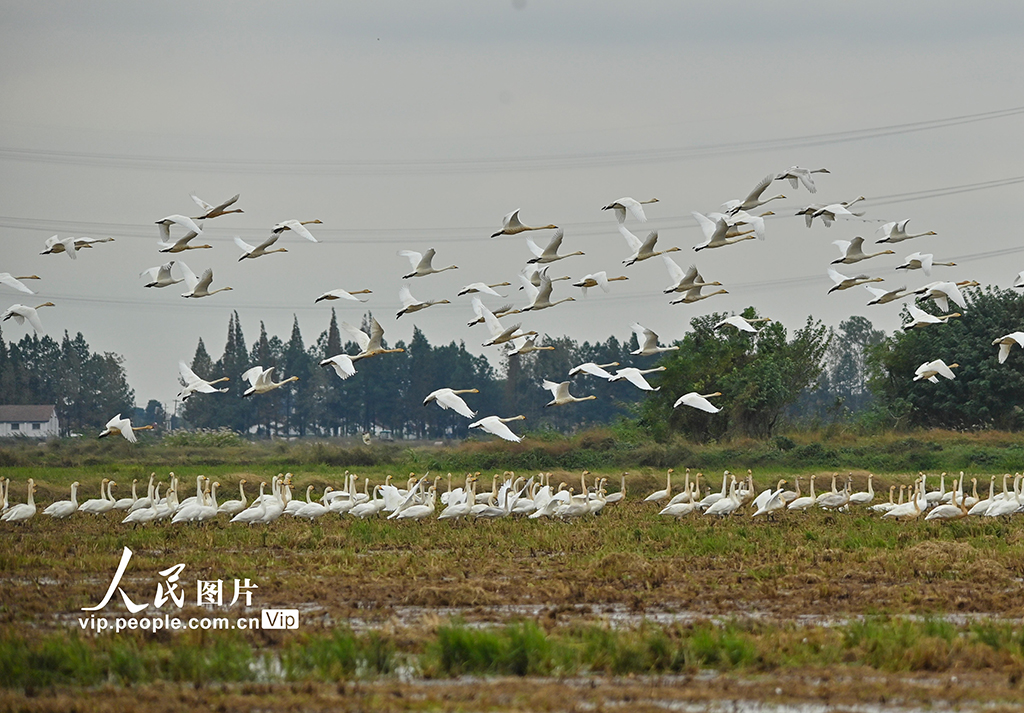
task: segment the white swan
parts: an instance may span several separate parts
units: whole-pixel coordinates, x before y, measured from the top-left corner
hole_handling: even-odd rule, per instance
[[[537,335],[537,331],[532,331],[516,334],[517,330],[521,327],[521,323],[505,328],[494,314],[483,305],[479,298],[473,297],[473,303],[474,311],[483,318],[486,325],[491,335],[491,339],[483,343],[482,346],[489,346],[507,343],[517,338],[524,337],[530,335]]]
[[[745,211],[738,211],[727,215],[716,212],[707,213],[707,219],[715,222],[717,228],[717,221],[722,218],[728,227],[724,238],[734,238],[749,234],[751,230],[744,230],[742,226],[750,226],[756,238],[762,241],[766,239],[765,217],[776,215],[770,210],[755,216]]]
[[[547,264],[573,256],[581,256],[585,254],[581,251],[564,254],[557,254],[564,237],[564,232],[560,227],[554,234],[546,247],[542,249],[530,238],[526,239],[529,248],[535,257],[527,261],[530,264]]]
[[[5,311],[0,319],[0,321],[5,321],[9,319],[14,319],[19,325],[23,324],[27,320],[37,334],[44,332],[42,324],[38,316],[37,310],[47,306],[57,306],[51,302],[47,302],[33,308],[22,304],[14,304]]]
[[[794,189],[798,188],[801,182],[810,193],[816,193],[817,190],[812,177],[813,173],[830,173],[830,170],[824,168],[811,170],[797,166],[793,166],[788,169],[775,175],[774,180],[783,180],[788,179],[791,185]]]
[[[595,273],[587,274],[577,282],[572,283],[574,287],[581,288],[585,297],[589,288],[600,287],[605,293],[609,293],[609,283],[613,281],[624,281],[630,279],[626,276],[608,277],[606,271],[600,271]]]
[[[382,345],[384,330],[376,319],[371,316],[370,321],[370,335],[346,322],[342,321],[341,326],[356,342],[360,349],[360,353],[352,357],[353,360],[368,358],[381,354],[403,352],[403,348],[385,349]]]
[[[368,300],[356,298],[354,295],[360,294],[371,294],[372,290],[366,289],[350,292],[339,288],[324,293],[315,299],[314,303],[326,300],[330,301],[339,299],[343,299],[361,302],[365,302]]]
[[[684,272],[675,261],[666,255],[662,257],[671,278],[675,283],[662,291],[666,294],[674,292],[686,292],[697,286],[720,286],[721,282],[706,282],[698,271],[695,265],[690,265],[688,269]]]
[[[105,478],[101,481],[101,489],[100,498],[90,499],[80,504],[79,511],[94,514],[100,514],[108,512],[113,509],[115,502],[110,491],[116,482]]]
[[[648,221],[642,206],[659,202],[657,198],[654,198],[642,201],[638,201],[630,197],[623,197],[601,208],[601,210],[613,210],[618,223],[621,224],[625,222],[627,216],[627,212],[640,222]]]
[[[176,398],[182,401],[186,400],[195,393],[225,393],[229,390],[227,388],[217,389],[212,385],[230,380],[228,376],[222,377],[217,379],[208,381],[200,377],[183,361],[179,361],[179,372],[181,377],[185,384],[183,388]]]
[[[1008,334],[993,341],[992,346],[999,345],[998,362],[1001,364],[1005,362],[1009,355],[1012,346],[1016,345],[1024,347],[1024,332],[1017,331]]]
[[[851,278],[843,275],[830,266],[827,273],[834,283],[833,287],[829,289],[828,294],[836,291],[849,289],[856,286],[871,282],[880,282],[885,280],[880,277],[872,278],[865,275],[859,275]]]
[[[229,500],[225,501],[218,506],[218,513],[234,515],[242,511],[246,508],[248,502],[244,490],[244,484],[248,481],[243,477],[239,482],[240,499],[234,500]]]
[[[467,418],[472,418],[476,415],[458,394],[469,393],[479,393],[479,390],[475,388],[469,389],[463,389],[441,388],[432,392],[425,397],[423,403],[424,406],[432,402],[436,402],[442,409],[448,410],[452,410]]]
[[[226,201],[217,206],[212,205],[199,198],[195,193],[189,195],[197,205],[204,211],[204,215],[193,218],[193,220],[201,220],[210,219],[232,213],[243,213],[242,209],[225,210],[239,200],[241,194],[237,194]]]
[[[453,264],[443,268],[435,269],[432,265],[432,260],[435,256],[435,252],[434,248],[430,248],[424,253],[408,250],[404,250],[398,251],[398,255],[409,259],[413,270],[411,273],[402,276],[402,279],[410,279],[416,277],[421,277],[449,270],[458,269],[458,266]]]
[[[629,367],[618,369],[613,377],[608,381],[611,382],[623,380],[627,380],[641,390],[650,391],[658,391],[661,387],[652,387],[642,376],[646,374],[659,372],[667,370],[665,366],[661,366],[649,369],[640,369],[633,367]]]
[[[158,240],[158,252],[165,253],[177,253],[195,249],[212,249],[213,246],[208,244],[198,245],[192,245],[191,241],[200,235],[202,226],[196,226],[201,229],[198,231],[190,230],[181,238],[175,241],[171,241],[168,228],[162,228],[161,232],[164,239]],[[164,231],[168,231],[165,236]]]
[[[896,254],[893,250],[885,250],[874,253],[865,254],[862,249],[864,238],[857,236],[850,241],[842,240],[835,240],[832,244],[836,245],[839,249],[842,257],[831,262],[831,264],[853,264],[870,258],[887,254]]]
[[[861,217],[865,213],[849,211],[849,207],[858,202],[864,200],[864,196],[860,196],[852,201],[829,204],[819,208],[812,213],[811,218],[817,217],[821,218],[826,227],[830,227],[837,217]]]
[[[0,517],[0,521],[5,522],[24,522],[33,517],[36,513],[36,507],[34,499],[35,486],[34,479],[29,478],[27,482],[27,502],[13,505]]]
[[[488,416],[473,423],[469,424],[469,428],[479,428],[509,441],[520,442],[523,440],[508,428],[505,423],[517,420],[526,420],[524,414],[519,416],[507,418],[500,418],[496,416]]]
[[[182,293],[182,297],[189,298],[200,298],[209,296],[219,292],[232,290],[233,288],[229,286],[223,287],[212,291],[209,289],[213,280],[213,272],[212,268],[207,268],[203,273],[201,278],[197,278],[190,268],[184,263],[179,261],[185,283],[190,292]]]
[[[784,479],[780,479],[774,491],[768,491],[769,495],[763,502],[758,504],[757,510],[753,513],[752,517],[767,516],[775,512],[786,509],[786,505],[782,498],[783,492],[783,486],[788,482]]]
[[[520,355],[543,350],[554,350],[555,346],[539,346],[535,344],[537,337],[534,336],[523,338],[518,338],[513,340],[512,344],[515,348],[508,352],[508,355]]]
[[[571,301],[575,301],[575,297],[569,297],[554,301],[550,299],[553,286],[553,280],[547,276],[542,270],[539,274],[540,278],[540,288],[534,287],[525,276],[520,275],[520,278],[531,300],[531,304],[521,309],[520,312],[531,311],[537,311],[555,306],[559,304]]]
[[[723,395],[721,392],[715,392],[708,394],[701,395],[696,392],[690,392],[678,398],[673,405],[673,409],[681,405],[686,405],[710,413],[716,413],[722,410],[718,407],[714,406],[707,398]]]
[[[311,242],[318,242],[316,238],[304,226],[310,224],[320,224],[323,222],[317,219],[306,221],[286,220],[279,223],[272,227],[272,232],[279,234],[286,230],[290,230]]]
[[[487,284],[482,282],[474,282],[463,287],[456,295],[461,296],[468,294],[483,293],[505,298],[505,296],[492,289],[499,286],[510,286],[511,282],[503,282],[491,284]]]
[[[768,174],[753,188],[746,198],[742,200],[734,199],[722,204],[722,210],[728,213],[735,213],[741,210],[748,211],[765,204],[773,200],[782,199],[786,199],[785,195],[779,194],[762,200],[761,195],[770,184],[775,180],[776,174]]]
[[[633,355],[649,356],[658,354],[662,352],[677,350],[681,347],[677,345],[665,347],[658,346],[659,336],[651,330],[644,327],[638,323],[632,323],[631,328],[636,335],[639,347],[636,351],[629,352]]]
[[[659,251],[654,250],[658,237],[658,230],[652,230],[643,242],[626,228],[621,223],[618,227],[620,232],[626,241],[633,253],[630,257],[622,261],[625,266],[630,266],[637,262],[641,261],[671,252],[681,251],[679,247],[674,247]]]
[[[153,430],[154,424],[138,427],[131,426],[130,419],[126,418],[122,419],[120,413],[108,421],[103,431],[97,437],[102,438],[115,434],[121,434],[127,441],[134,443],[138,441],[134,431],[147,430]]]
[[[948,311],[950,300],[966,312],[966,301],[959,287],[978,286],[977,282],[971,280],[954,283],[946,281],[932,282],[914,291],[914,293],[922,296],[917,299],[931,299],[944,312]]]
[[[187,231],[192,232],[198,235],[202,234],[203,228],[189,217],[178,214],[174,214],[166,217],[156,222],[159,232],[161,242],[167,243],[171,243],[170,228],[173,225],[177,225],[183,228]]]
[[[233,523],[238,522],[251,525],[256,522],[262,520],[266,513],[266,501],[264,498],[265,482],[261,482],[260,487],[259,496],[253,500],[253,505],[248,508],[242,510],[233,516],[230,521]]]
[[[318,362],[321,367],[332,367],[336,373],[343,381],[356,373],[353,356],[342,353]]]
[[[280,237],[280,233],[275,233],[256,247],[244,241],[238,236],[234,236],[234,243],[244,252],[238,259],[239,262],[245,259],[253,259],[273,253],[287,252],[287,249],[283,247],[277,248],[271,248]]]
[[[690,304],[721,294],[728,294],[728,290],[721,289],[711,292],[702,294],[703,286],[695,286],[687,291],[684,296],[678,299],[670,301],[670,304]]]
[[[77,259],[77,251],[87,248],[92,248],[95,244],[115,241],[113,237],[99,238],[79,237],[77,238],[71,237],[64,239],[60,239],[56,234],[47,239],[44,244],[45,250],[39,254],[55,254],[66,252],[72,260]]]
[[[60,239],[58,235],[53,235],[44,242],[44,250],[39,254],[43,255],[50,254],[67,253],[72,260],[77,260],[75,238],[71,237],[63,239]]]
[[[868,306],[887,303],[910,296],[913,292],[907,292],[905,285],[895,289],[888,291],[865,284],[863,287],[873,295],[873,299],[867,303]]]
[[[20,276],[16,277],[6,272],[0,272],[0,283],[8,286],[27,294],[36,294],[20,281],[21,280],[35,279],[36,280],[41,279],[39,276],[35,275]]]
[[[545,407],[565,405],[571,403],[597,399],[596,395],[591,395],[583,397],[577,397],[570,394],[569,391],[570,381],[565,381],[558,383],[545,379],[542,383],[542,387],[552,392],[552,400],[545,405]]]
[[[896,267],[897,270],[904,269],[908,270],[921,269],[925,275],[930,276],[932,267],[935,266],[956,266],[955,262],[943,262],[935,261],[933,254],[927,254],[916,252],[909,255],[905,258],[904,263]]]
[[[760,331],[753,326],[753,323],[764,322],[762,323],[772,322],[771,318],[766,317],[760,318],[752,318],[748,319],[738,315],[733,315],[722,320],[715,325],[712,329],[717,330],[727,325],[734,327],[738,330],[756,334]]]
[[[568,372],[568,376],[572,377],[578,374],[583,373],[588,374],[609,380],[613,378],[613,374],[605,370],[610,367],[619,366],[619,362],[613,362],[599,365],[592,362],[588,362],[574,367]]]
[[[242,395],[244,398],[253,394],[264,394],[279,388],[288,383],[299,380],[298,376],[292,376],[279,382],[273,382],[272,373],[275,367],[265,369],[261,366],[256,366],[251,368],[242,374],[242,379],[249,382],[251,386]]]
[[[161,288],[182,282],[184,278],[175,279],[172,277],[171,270],[176,261],[172,260],[159,266],[152,267],[145,270],[140,273],[140,277],[146,276],[149,282],[143,286],[147,288]]]
[[[644,498],[644,502],[659,502],[670,497],[672,492],[671,485],[671,476],[675,469],[669,468],[666,473],[666,488],[664,489],[655,491],[646,497]]]
[[[909,219],[904,219],[906,220],[889,222],[882,225],[877,229],[876,233],[886,236],[881,239],[877,240],[876,243],[894,243],[923,236],[938,235],[934,230],[916,234],[909,234],[906,230]]]
[[[406,285],[400,288],[399,297],[403,307],[396,315],[396,319],[404,315],[422,310],[437,304],[450,304],[450,301],[445,299],[437,300],[420,301],[413,296]]]
[[[746,232],[741,232],[732,237],[728,237],[731,227],[723,216],[714,221],[700,213],[693,211],[691,213],[700,226],[707,240],[693,247],[694,251],[699,251],[705,249],[716,248],[734,244],[746,240],[757,238],[753,229]]]
[[[955,363],[947,365],[941,358],[933,361],[924,363],[915,370],[915,374],[914,381],[925,380],[935,383],[939,382],[938,376],[942,376],[950,381],[956,378],[951,369],[960,366]]]
[[[922,310],[913,304],[908,304],[907,307],[911,316],[911,322],[901,326],[904,331],[915,328],[919,328],[933,324],[945,324],[948,319],[961,317],[961,313],[953,313],[941,316],[932,315]]]
[[[59,519],[63,519],[70,516],[78,509],[77,492],[80,483],[76,481],[71,484],[70,500],[56,501],[43,510],[43,514]]]
[[[520,221],[519,214],[519,208],[502,218],[503,226],[501,230],[491,235],[491,239],[502,235],[515,235],[527,231],[552,229],[556,229],[559,227],[554,225],[549,225],[533,227],[525,225]]]
[[[137,492],[137,479],[133,479],[132,484],[132,496],[119,499],[114,502],[113,509],[118,510],[129,510],[138,499]]]
[[[809,478],[809,495],[796,498],[789,503],[786,509],[797,511],[804,511],[816,503],[816,497],[814,491],[814,482],[815,476],[811,475]]]
[[[853,493],[850,495],[849,502],[852,505],[866,505],[872,502],[875,497],[875,493],[873,489],[873,474],[869,473],[868,477],[866,490],[861,492]]]

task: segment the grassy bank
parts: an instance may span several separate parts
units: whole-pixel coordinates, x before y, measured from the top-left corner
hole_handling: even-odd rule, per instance
[[[740,439],[719,443],[695,444],[678,437],[663,443],[652,441],[628,426],[609,429],[594,429],[572,437],[551,433],[527,433],[521,445],[492,440],[440,445],[420,442],[374,443],[370,447],[351,439],[319,439],[249,442],[232,433],[200,434],[176,434],[160,439],[143,434],[138,445],[118,439],[65,439],[36,443],[24,440],[0,442],[0,467],[102,468],[117,465],[134,465],[147,468],[192,466],[260,466],[269,469],[391,468],[401,470],[458,472],[497,470],[582,469],[691,467],[709,470],[753,468],[775,472],[806,472],[821,469],[846,469],[890,473],[926,471],[1012,472],[1024,465],[1024,435],[1004,432],[961,433],[935,430],[864,437],[831,430],[785,434],[763,441]]]
[[[885,672],[987,671],[1019,677],[1024,673],[1024,631],[1020,624],[981,622],[961,626],[940,618],[917,620],[883,617],[871,617],[830,627],[785,625],[736,620],[722,624],[707,622],[668,626],[645,625],[625,630],[586,624],[551,630],[529,620],[484,629],[451,622],[426,631],[417,629],[357,634],[343,627],[334,632],[296,635],[259,647],[232,636],[176,636],[161,641],[110,635],[88,638],[60,633],[32,641],[9,634],[0,639],[0,681],[4,687],[32,691],[60,686],[135,685],[163,681],[201,685],[228,682],[327,682],[388,676],[401,669],[416,677],[445,678],[467,675],[554,676],[654,674],[693,674],[702,670],[759,673],[847,666]]]

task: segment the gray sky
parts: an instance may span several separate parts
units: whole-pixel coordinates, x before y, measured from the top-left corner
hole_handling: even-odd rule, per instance
[[[498,357],[479,326],[469,330],[470,298],[455,298],[458,288],[472,281],[512,281],[529,256],[523,236],[489,239],[506,213],[520,207],[523,222],[564,226],[564,250],[587,253],[553,265],[552,272],[577,277],[602,269],[631,277],[587,298],[557,282],[553,298],[575,294],[577,302],[523,317],[524,328],[586,340],[629,337],[629,324],[638,320],[670,341],[683,337],[691,316],[752,306],[796,329],[810,313],[830,324],[859,313],[890,332],[899,325],[899,303],[869,308],[863,287],[830,295],[826,265],[839,254],[831,240],[873,235],[882,221],[911,218],[911,229],[940,234],[895,245],[896,254],[839,269],[885,277],[884,288],[925,284],[925,275],[892,270],[910,252],[928,252],[959,267],[934,269],[933,278],[973,279],[1006,287],[1024,266],[1024,250],[1014,209],[1024,190],[1024,114],[958,119],[1024,106],[1024,7],[1019,2],[858,4],[724,2],[707,9],[680,2],[611,2],[137,3],[113,1],[90,3],[7,2],[0,11],[0,271],[41,275],[35,298],[0,286],[0,310],[16,302],[58,304],[39,313],[48,334],[82,331],[94,350],[122,353],[140,406],[153,397],[169,405],[177,389],[177,361],[190,359],[201,336],[215,360],[222,351],[230,310],[239,310],[248,344],[257,336],[259,323],[286,339],[295,313],[308,344],[327,326],[331,303],[312,304],[317,294],[336,287],[374,290],[367,305],[333,302],[340,318],[356,322],[367,308],[380,318],[390,342],[409,338],[416,323],[434,344],[464,339],[472,351]],[[157,252],[156,220],[173,213],[196,215],[190,191],[215,204],[240,191],[243,213],[207,221],[205,237],[215,248],[178,254],[196,273],[213,266],[216,286],[231,285],[233,292],[184,301],[181,286],[146,291],[138,273],[169,258]],[[691,247],[704,239],[690,215],[744,196],[762,176],[796,164],[833,172],[817,178],[817,195],[776,182],[767,240],[693,254]],[[602,205],[622,196],[661,199],[648,209],[649,225],[628,224],[642,239],[652,227],[683,268],[692,262],[731,292],[693,305],[668,306],[668,277],[660,258],[622,268],[629,251]],[[437,249],[436,265],[458,264],[461,269],[410,281],[414,296],[454,302],[394,321],[405,261],[396,251]],[[232,235],[256,244],[281,219],[316,219],[317,245],[288,234],[278,242],[290,252],[240,263]],[[865,221],[807,228],[793,213],[807,203],[848,200],[867,195]],[[38,255],[52,234],[116,238],[70,261],[65,255]],[[30,327],[3,324],[4,338],[17,341]]]

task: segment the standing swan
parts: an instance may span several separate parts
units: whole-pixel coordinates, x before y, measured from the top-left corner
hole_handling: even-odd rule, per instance
[[[28,478],[28,491],[27,502],[18,504],[12,506],[0,517],[0,521],[7,522],[25,522],[36,514],[36,506],[34,500],[35,485],[33,478]]]
[[[59,519],[65,518],[71,515],[78,509],[77,492],[80,483],[76,481],[71,484],[71,489],[70,500],[60,501],[54,502],[43,511],[43,514]]]

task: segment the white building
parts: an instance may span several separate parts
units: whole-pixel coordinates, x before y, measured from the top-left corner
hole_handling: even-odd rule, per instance
[[[37,438],[57,437],[59,433],[59,423],[54,405],[0,405],[0,437],[11,436],[19,436]]]

